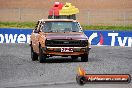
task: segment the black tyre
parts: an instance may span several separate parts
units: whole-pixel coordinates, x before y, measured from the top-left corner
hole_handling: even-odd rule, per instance
[[[86,55],[81,56],[81,62],[88,62],[88,54],[84,54]]]
[[[41,47],[39,47],[39,58],[38,59],[40,63],[44,63],[46,59],[46,56],[44,55]]]
[[[70,57],[74,60],[78,59],[78,56],[72,56]]]
[[[31,57],[32,61],[34,61],[38,60],[38,55],[33,51],[33,47],[31,45]]]

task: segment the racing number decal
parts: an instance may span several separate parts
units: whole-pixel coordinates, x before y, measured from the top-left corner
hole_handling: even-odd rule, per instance
[[[61,48],[61,52],[73,52],[73,48]]]

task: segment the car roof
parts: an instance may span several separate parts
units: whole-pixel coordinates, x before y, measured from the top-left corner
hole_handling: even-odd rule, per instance
[[[70,19],[40,19],[42,20],[38,20],[43,22],[46,21],[67,21],[70,22],[68,21],[73,22],[78,22],[76,20]]]

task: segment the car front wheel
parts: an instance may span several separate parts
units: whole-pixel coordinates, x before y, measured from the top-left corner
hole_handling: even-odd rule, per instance
[[[31,45],[31,57],[32,61],[34,61],[38,60],[38,55],[33,51],[33,47]]]
[[[88,54],[84,54],[86,55],[82,55],[81,58],[81,62],[88,62]]]
[[[39,47],[39,59],[38,59],[40,63],[44,63],[46,59],[46,56],[44,55],[41,47]]]

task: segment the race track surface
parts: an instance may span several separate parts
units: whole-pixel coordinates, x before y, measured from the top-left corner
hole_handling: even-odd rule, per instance
[[[75,80],[78,66],[80,65],[88,72],[86,73],[95,74],[122,74],[131,74],[132,76],[132,48],[128,47],[111,47],[106,46],[102,47],[92,46],[89,57],[89,62],[83,63],[79,61],[81,60],[71,60],[69,56],[68,58],[62,57],[55,57],[48,59],[46,63],[40,63],[37,61],[31,61],[30,54],[30,48],[28,44],[0,44],[0,88],[77,88],[81,87],[86,88],[132,88],[132,83],[128,84],[87,84],[83,86],[78,85]]]

